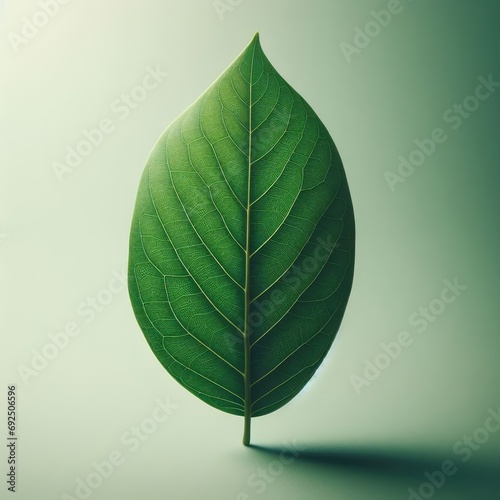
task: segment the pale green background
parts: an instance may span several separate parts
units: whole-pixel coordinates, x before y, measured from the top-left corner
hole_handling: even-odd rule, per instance
[[[473,93],[480,75],[499,81],[500,10],[496,1],[402,0],[403,10],[349,64],[339,48],[342,42],[352,43],[356,26],[363,27],[371,18],[370,10],[386,8],[387,1],[279,0],[242,0],[220,19],[211,0],[169,1],[72,0],[17,53],[7,39],[40,9],[36,1],[9,1],[0,14],[0,141],[1,161],[0,198],[1,317],[0,436],[5,436],[6,385],[17,383],[19,405],[18,500],[54,500],[75,492],[76,478],[84,478],[115,449],[124,453],[125,461],[90,497],[94,500],[206,500],[231,500],[246,492],[253,499],[403,500],[425,480],[424,471],[435,471],[446,458],[459,463],[459,471],[432,498],[453,500],[498,499],[500,480],[493,479],[500,449],[500,432],[493,434],[465,466],[452,450],[455,442],[484,424],[489,408],[500,408],[499,275],[499,89],[454,132],[442,119],[443,111]],[[135,321],[125,290],[115,295],[113,301],[88,325],[76,310],[80,303],[102,291],[113,274],[126,266],[129,228],[135,195],[145,159],[162,130],[193,102],[243,49],[258,30],[264,50],[282,76],[304,96],[324,121],[342,154],[352,193],[357,221],[357,264],[352,295],[341,330],[327,359],[307,388],[283,409],[253,422],[253,443],[279,449],[284,441],[295,441],[308,449],[261,492],[247,483],[252,474],[276,460],[278,454],[241,446],[242,419],[211,409],[179,386],[154,358]],[[392,194],[383,173],[397,168],[399,155],[409,156],[415,139],[427,138],[435,127],[445,128],[450,138]],[[75,146],[82,138],[82,130],[95,127],[103,117],[112,119],[117,129],[60,183],[50,165],[64,159],[66,145]],[[358,396],[349,380],[380,352],[380,343],[392,341],[404,329],[415,340],[387,370]],[[30,365],[33,350],[41,350],[68,321],[76,321],[83,330],[39,375],[21,382],[18,365]],[[125,121],[110,109],[111,103],[141,81],[148,66],[159,65],[170,74]],[[168,397],[179,409],[133,454],[120,442],[123,433],[152,415],[156,398]],[[410,314],[439,297],[444,280],[456,278],[468,287],[423,334],[407,323]],[[5,471],[6,451],[0,454],[0,470]],[[3,483],[0,498],[10,498]]]

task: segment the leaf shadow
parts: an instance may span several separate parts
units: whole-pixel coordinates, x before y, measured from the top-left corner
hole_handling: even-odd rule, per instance
[[[447,481],[452,482],[458,487],[470,486],[476,491],[478,486],[484,491],[500,491],[500,464],[474,457],[467,463],[462,462],[458,456],[451,453],[435,452],[423,452],[419,450],[410,448],[370,447],[362,448],[353,445],[352,447],[340,446],[313,445],[305,447],[302,451],[298,450],[294,463],[303,465],[312,464],[324,468],[325,472],[335,470],[345,470],[365,476],[375,475],[379,478],[396,479],[417,485],[429,480],[425,473],[431,474],[442,470],[444,461],[452,461],[456,467],[456,472],[448,476]],[[255,445],[250,445],[251,449],[263,456],[278,459],[286,448],[282,447]]]

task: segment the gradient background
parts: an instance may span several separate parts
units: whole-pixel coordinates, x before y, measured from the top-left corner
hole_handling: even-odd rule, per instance
[[[114,449],[126,459],[92,494],[92,500],[294,499],[407,500],[409,487],[417,489],[447,458],[458,464],[458,472],[432,495],[439,500],[499,499],[500,493],[500,432],[491,434],[465,465],[453,450],[455,443],[484,425],[489,409],[500,408],[499,272],[499,88],[456,130],[442,120],[444,111],[473,93],[480,75],[500,81],[500,8],[497,1],[401,0],[403,10],[348,63],[339,44],[353,42],[356,26],[362,28],[372,19],[370,10],[386,9],[387,1],[222,0],[230,9],[220,16],[211,0],[167,1],[72,0],[17,53],[7,39],[40,9],[37,1],[7,1],[0,6],[0,147],[1,155],[0,204],[1,313],[0,436],[6,435],[6,386],[18,385],[18,500],[53,500],[75,495],[77,478],[85,479]],[[283,409],[253,421],[253,443],[265,449],[246,449],[241,444],[243,420],[210,408],[178,385],[156,361],[137,325],[124,289],[89,323],[76,311],[80,304],[104,290],[113,272],[126,269],[128,234],[136,191],[146,158],[162,131],[216,79],[258,32],[264,51],[279,72],[316,110],[336,142],[346,169],[357,217],[357,263],[354,286],[345,318],[330,354],[307,388]],[[111,118],[117,129],[60,183],[52,170],[52,162],[64,160],[66,146],[76,147],[84,129],[96,127],[103,118]],[[415,342],[358,396],[350,380],[381,352],[380,343],[393,341],[401,330],[409,332]],[[407,156],[437,126],[448,132],[448,140],[391,193],[384,172],[396,172],[399,155]],[[23,383],[18,371],[69,321],[77,322],[82,332],[36,376]],[[111,108],[112,102],[141,82],[147,67],[158,65],[170,75],[123,121]],[[411,314],[440,296],[444,279],[456,279],[468,289],[420,334],[408,321]],[[179,407],[134,453],[122,443],[122,435],[152,415],[156,398],[168,398]],[[306,450],[260,489],[251,480],[260,467],[274,467],[285,441],[295,441]],[[6,471],[7,449],[3,438],[0,470]],[[3,483],[0,497],[10,498]]]

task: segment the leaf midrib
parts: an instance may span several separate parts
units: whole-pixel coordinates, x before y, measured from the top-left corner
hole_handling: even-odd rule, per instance
[[[244,444],[248,444],[250,437],[250,424],[252,408],[251,391],[251,375],[250,352],[251,348],[249,330],[249,310],[251,302],[250,291],[250,235],[251,191],[252,146],[252,114],[253,71],[255,55],[256,43],[254,43],[250,65],[249,88],[249,124],[248,129],[249,133],[248,150],[248,166],[247,189],[246,224],[245,273],[245,291],[244,346],[244,385],[245,389],[244,408],[245,429],[244,434]]]

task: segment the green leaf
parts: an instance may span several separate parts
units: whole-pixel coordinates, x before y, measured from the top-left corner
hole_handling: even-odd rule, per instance
[[[141,179],[131,229],[129,265],[129,293],[136,318],[154,354],[171,375],[188,390],[217,409],[245,417],[244,444],[250,443],[250,418],[264,415],[279,409],[300,392],[322,362],[337,333],[350,294],[354,265],[354,216],[346,178],[339,154],[326,128],[305,100],[280,76],[263,53],[257,34],[250,44],[205,93],[166,129],[151,153]]]

